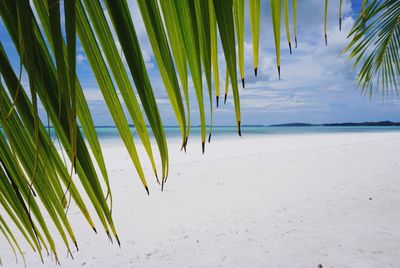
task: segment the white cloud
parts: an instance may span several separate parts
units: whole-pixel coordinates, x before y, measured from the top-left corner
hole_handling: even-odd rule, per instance
[[[84,63],[82,62],[86,61],[86,58],[84,54],[77,54],[76,58],[76,62],[79,64]]]

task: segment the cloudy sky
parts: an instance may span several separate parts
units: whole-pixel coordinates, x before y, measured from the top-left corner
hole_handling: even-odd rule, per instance
[[[259,69],[257,78],[254,77],[253,68],[252,45],[248,14],[248,5],[246,0],[245,67],[246,89],[240,89],[241,101],[242,124],[272,124],[294,122],[308,122],[312,123],[385,120],[400,121],[400,101],[396,95],[383,98],[381,93],[377,92],[370,98],[369,94],[362,95],[355,85],[355,72],[351,64],[341,52],[347,43],[346,37],[353,23],[354,18],[360,7],[361,0],[343,0],[343,21],[342,32],[338,30],[338,1],[329,1],[328,28],[328,47],[324,46],[323,26],[324,0],[306,0],[298,1],[298,48],[290,55],[287,46],[284,27],[282,23],[281,80],[278,80],[275,64],[275,53],[269,6],[269,1],[261,0],[261,24]],[[177,125],[166,95],[139,11],[134,0],[128,0],[150,77],[165,125]],[[96,125],[113,125],[112,121],[83,50],[78,43],[77,60],[77,72],[88,100]],[[214,125],[235,125],[235,119],[231,93],[226,105],[214,110]],[[0,28],[0,38],[18,73],[19,61],[12,43],[2,22]],[[194,125],[198,124],[198,108],[192,88],[191,113]],[[221,90],[223,91],[225,76],[225,66],[223,62],[223,52],[220,51]],[[26,74],[22,78],[25,87],[28,86]]]

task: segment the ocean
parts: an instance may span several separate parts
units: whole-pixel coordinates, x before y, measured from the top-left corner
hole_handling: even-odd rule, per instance
[[[393,132],[400,131],[400,126],[242,126],[241,131],[243,137],[253,135],[283,135],[306,134],[353,133],[389,132]],[[100,142],[107,142],[116,140],[120,140],[120,136],[116,127],[111,126],[96,127],[97,134]],[[229,137],[234,137],[238,135],[236,127],[232,126],[214,126],[212,129],[212,138]],[[179,127],[166,127],[164,128],[167,139],[179,139],[181,136]],[[201,132],[201,128],[197,126],[195,127],[191,127],[190,134],[191,138],[200,136]],[[50,128],[50,135],[53,140],[55,137],[55,133],[53,128]],[[137,136],[136,129],[131,127],[131,131],[134,138]],[[207,127],[207,140],[209,133],[209,127]],[[151,130],[148,128],[150,136],[152,136]],[[4,134],[2,129],[0,127],[0,131]],[[80,131],[84,134],[82,130]]]
[[[379,132],[383,132],[400,131],[400,127],[396,126],[345,126],[347,127],[339,126],[316,126],[298,127],[276,126],[245,126],[241,128],[242,136],[251,135],[260,135],[303,134],[326,133],[356,133]],[[237,136],[237,131],[235,126],[214,126],[212,129],[212,137],[229,136]],[[106,140],[119,138],[118,130],[114,127],[96,127],[97,132],[100,140]],[[178,138],[181,136],[179,127],[165,127],[165,131],[167,138]],[[200,136],[201,131],[200,127],[191,127],[190,137]],[[136,136],[136,132],[134,127],[132,127],[131,131],[134,136]],[[207,136],[209,132],[209,128],[207,126]]]

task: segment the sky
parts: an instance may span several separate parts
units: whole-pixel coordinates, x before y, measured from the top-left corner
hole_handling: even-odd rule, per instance
[[[306,0],[298,1],[297,26],[298,48],[293,49],[293,55],[289,55],[284,24],[282,20],[281,39],[281,80],[278,79],[275,63],[275,51],[269,5],[269,1],[261,0],[261,27],[258,77],[254,77],[252,44],[249,19],[248,1],[246,1],[245,20],[245,71],[246,89],[240,89],[242,124],[274,124],[294,122],[325,123],[331,122],[392,121],[400,121],[400,100],[395,94],[383,98],[381,92],[374,92],[371,98],[369,94],[362,94],[355,84],[356,72],[352,63],[342,51],[348,42],[346,37],[353,24],[355,15],[359,12],[361,0],[343,0],[343,20],[342,31],[338,30],[338,1],[329,1],[328,16],[328,47],[324,45],[323,25],[324,11],[324,0]],[[173,125],[177,124],[159,73],[138,8],[135,0],[128,0],[132,16],[150,78],[164,124]],[[81,83],[96,125],[114,125],[82,47],[77,43],[77,73]],[[228,95],[227,104],[215,109],[215,97],[213,97],[214,114],[214,125],[235,125],[235,115],[231,91]],[[0,39],[9,56],[15,71],[19,72],[19,58],[3,24],[0,19]],[[192,125],[199,125],[198,107],[193,87],[190,84]],[[223,61],[223,52],[220,44],[219,49],[219,64],[221,89],[223,93],[225,80],[225,65]],[[204,94],[207,113],[209,106],[206,85],[203,78]],[[26,90],[30,87],[25,71],[22,76],[22,82]],[[293,25],[291,25],[291,31],[293,41]],[[43,106],[40,111],[43,117]]]

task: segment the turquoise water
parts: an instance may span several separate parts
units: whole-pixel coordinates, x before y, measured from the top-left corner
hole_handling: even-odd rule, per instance
[[[383,132],[400,132],[400,127],[396,126],[350,126],[342,127],[312,126],[306,127],[260,126],[244,126],[242,129],[242,136],[259,135],[287,135],[296,134],[337,133],[360,133]],[[120,139],[118,131],[115,127],[96,127],[97,132],[99,139],[104,141],[116,139]],[[212,137],[231,136],[236,136],[237,132],[236,127],[230,126],[219,126],[217,127],[213,127]],[[180,137],[180,131],[178,127],[165,127],[165,133],[168,138],[176,138]],[[192,137],[200,136],[200,127],[192,127],[190,135]],[[132,136],[137,136],[135,128],[131,127]],[[52,127],[50,130],[52,139],[54,137],[54,130]],[[207,136],[209,131],[207,127]],[[0,127],[0,131],[3,132],[3,131]],[[150,129],[149,132],[151,134]]]
[[[369,126],[345,127],[330,127],[322,126],[300,127],[283,127],[261,126],[246,126],[242,128],[242,136],[249,135],[268,135],[291,134],[302,134],[325,133],[348,133],[381,132],[387,132],[400,131],[400,127],[373,127]],[[113,127],[96,127],[99,139],[111,139],[118,138],[119,136],[117,129]],[[213,131],[212,136],[237,135],[236,127],[227,127],[213,127]],[[178,127],[166,127],[165,132],[167,137],[180,137],[180,131]],[[200,127],[191,127],[191,137],[200,135]],[[132,133],[135,135],[135,129],[131,128]]]

